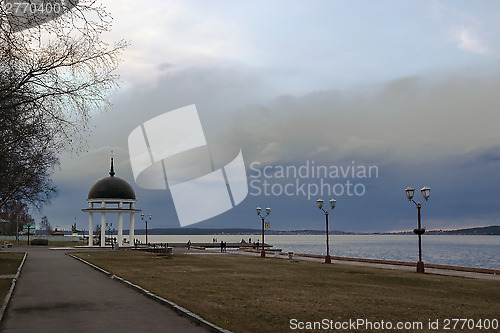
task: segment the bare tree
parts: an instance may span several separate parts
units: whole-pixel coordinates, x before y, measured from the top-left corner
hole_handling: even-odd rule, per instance
[[[29,212],[28,205],[22,202],[18,201],[9,201],[3,208],[0,212],[0,218],[9,222],[4,227],[5,233],[9,235],[17,235],[17,233],[22,231],[24,225],[32,225],[34,221]]]
[[[0,183],[0,208],[7,202],[12,200],[28,202],[38,207],[48,202],[56,193],[56,189],[52,184],[50,177],[50,171],[58,162],[54,150],[50,148],[50,136],[45,127],[34,121],[19,118],[27,114],[19,113],[4,112],[0,118],[0,168],[1,172]]]
[[[71,6],[64,14],[51,20],[43,19],[37,22],[35,17],[11,17],[4,6],[0,8],[0,209],[9,201],[18,200],[37,205],[44,205],[56,194],[56,188],[52,185],[50,174],[58,162],[57,153],[64,149],[69,150],[79,149],[85,141],[91,111],[109,107],[108,96],[109,90],[117,86],[117,77],[113,72],[118,65],[120,52],[127,46],[123,40],[111,46],[102,39],[103,34],[110,31],[112,19],[104,7],[96,5],[94,1],[70,1]]]
[[[52,228],[50,222],[48,220],[47,216],[43,216],[41,220],[41,229],[48,235],[50,235],[52,232]]]

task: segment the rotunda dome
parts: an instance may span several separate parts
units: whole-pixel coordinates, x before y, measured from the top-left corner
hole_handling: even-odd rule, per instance
[[[92,185],[88,194],[87,200],[98,199],[118,199],[135,200],[136,198],[135,193],[131,185],[126,181],[118,177],[115,177],[115,174],[113,166],[113,159],[111,159],[111,167],[110,176],[101,179]]]

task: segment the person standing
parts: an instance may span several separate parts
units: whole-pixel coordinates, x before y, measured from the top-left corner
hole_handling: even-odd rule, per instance
[[[187,249],[190,250],[191,244],[192,244],[190,240],[188,240],[187,245]]]

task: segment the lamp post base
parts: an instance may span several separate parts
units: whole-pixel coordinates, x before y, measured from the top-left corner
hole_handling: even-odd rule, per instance
[[[265,257],[265,252],[263,249],[261,252],[261,257],[265,258],[263,257]]]
[[[424,262],[422,261],[418,261],[417,264],[417,273],[425,273],[424,266]]]
[[[330,264],[331,264],[331,259],[330,255],[326,255],[325,258],[325,263]]]

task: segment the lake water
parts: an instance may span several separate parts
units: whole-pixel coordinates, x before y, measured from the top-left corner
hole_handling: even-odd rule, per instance
[[[426,263],[500,269],[500,236],[448,235],[422,235],[422,259]],[[340,256],[407,261],[415,262],[418,260],[418,237],[414,235],[330,235],[330,254]],[[267,235],[264,240],[269,244],[286,252],[317,254],[324,255],[326,251],[326,240],[324,235]],[[239,242],[244,238],[246,242],[250,238],[254,241],[260,239],[262,235],[149,235],[147,241],[157,243],[178,242],[182,243],[190,240],[194,243],[201,242],[211,242],[215,238],[219,241],[234,242]],[[144,242],[146,236],[136,235],[136,238]]]

